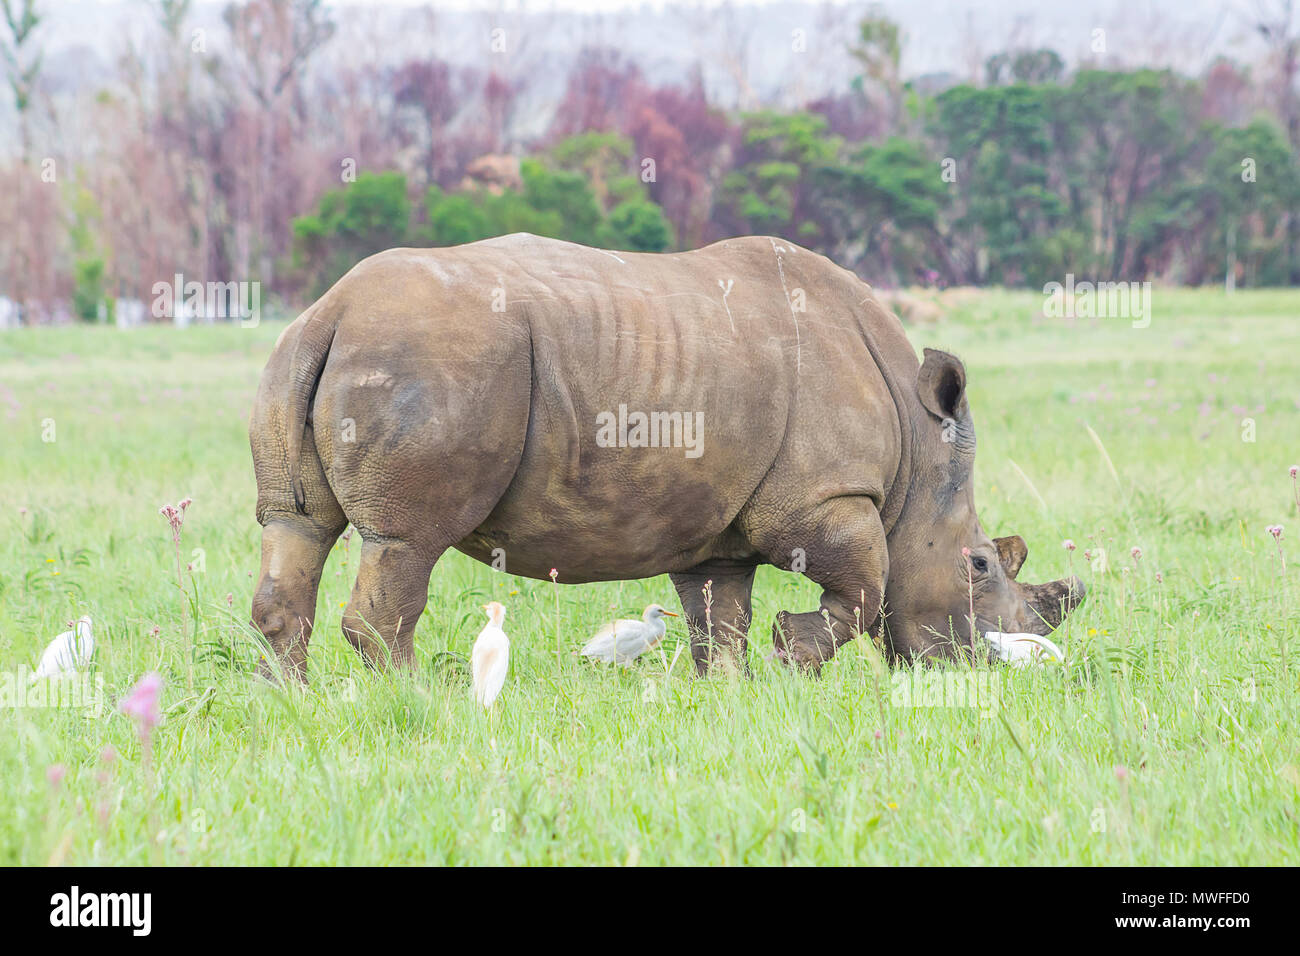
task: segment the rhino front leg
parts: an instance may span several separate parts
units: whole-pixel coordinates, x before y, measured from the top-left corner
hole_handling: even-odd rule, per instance
[[[752,616],[751,595],[756,565],[719,560],[702,563],[686,572],[669,575],[681,600],[691,640],[691,647],[697,673],[702,676],[717,666],[748,674],[747,635]]]
[[[815,672],[843,645],[874,624],[880,612],[888,570],[888,556],[884,531],[875,504],[870,498],[845,498],[828,501],[802,516],[781,535],[779,548],[768,552],[769,561],[787,570],[799,570],[824,588],[818,611],[798,613],[780,610],[773,626],[773,644],[780,659],[791,666]]]

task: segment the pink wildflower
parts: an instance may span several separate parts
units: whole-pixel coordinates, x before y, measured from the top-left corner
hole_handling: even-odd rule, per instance
[[[121,711],[136,721],[142,738],[148,737],[150,730],[159,723],[161,718],[159,703],[163,682],[161,675],[152,671],[145,674],[133,687],[119,705]]]

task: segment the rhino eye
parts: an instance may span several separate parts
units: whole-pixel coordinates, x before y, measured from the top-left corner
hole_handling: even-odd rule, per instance
[[[973,556],[971,560],[974,571],[978,573],[985,573],[988,569],[988,564],[986,559],[981,556]]]

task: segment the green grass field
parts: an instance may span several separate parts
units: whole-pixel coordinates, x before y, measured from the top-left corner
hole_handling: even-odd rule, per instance
[[[662,656],[625,671],[592,668],[570,654],[609,616],[635,616],[652,599],[677,606],[667,578],[575,588],[505,576],[453,552],[434,569],[429,609],[417,628],[418,671],[399,677],[368,672],[338,629],[360,543],[338,546],[324,575],[307,692],[274,690],[249,674],[257,652],[244,629],[260,553],[246,421],[260,369],[281,328],[65,328],[0,332],[0,671],[0,780],[0,862],[30,864],[697,863],[720,864],[1294,864],[1300,842],[1297,682],[1300,677],[1300,515],[1287,468],[1300,459],[1300,293],[1153,290],[1151,327],[1137,330],[1127,320],[1046,320],[1036,293],[953,294],[943,323],[910,330],[915,344],[949,348],[966,360],[978,436],[976,501],[989,534],[1021,533],[1031,549],[1022,577],[1035,582],[1076,570],[1092,593],[1058,635],[1068,652],[1065,666],[984,674],[982,707],[908,705],[899,688],[914,675],[881,668],[864,640],[844,648],[819,680],[792,675],[765,661],[776,610],[815,608],[816,587],[792,575],[761,568],[755,594],[751,680],[692,680],[681,622],[674,622]],[[41,648],[81,613],[95,618],[103,710],[16,705]],[[506,602],[514,659],[505,692],[491,715],[474,708],[457,654],[467,657],[490,598]],[[148,669],[165,675],[164,716],[147,755],[116,700]],[[193,497],[183,530],[184,594],[162,505]],[[1285,573],[1266,525],[1284,524]],[[1089,568],[1083,549],[1107,551],[1107,569]]]

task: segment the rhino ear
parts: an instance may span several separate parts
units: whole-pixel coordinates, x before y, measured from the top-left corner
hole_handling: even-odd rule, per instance
[[[996,538],[993,542],[997,549],[1001,565],[1009,578],[1015,579],[1018,573],[1027,557],[1027,546],[1022,537],[1016,535]]]
[[[939,419],[964,420],[968,413],[966,398],[966,374],[962,362],[947,352],[926,348],[917,381],[918,394],[924,407]]]

